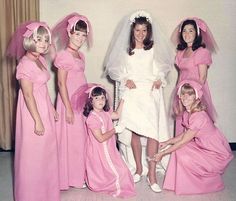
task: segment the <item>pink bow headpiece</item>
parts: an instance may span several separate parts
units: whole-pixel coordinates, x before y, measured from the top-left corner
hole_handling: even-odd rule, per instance
[[[80,16],[75,16],[69,19],[68,22],[67,31],[69,34],[72,28],[73,28],[75,32],[75,26],[78,21],[81,20],[85,22],[87,26],[87,35],[89,32],[89,27],[88,20],[85,16],[79,15]]]
[[[88,94],[88,98],[91,98],[92,91],[96,88],[99,87],[105,90],[106,92],[106,89],[101,85],[95,85],[91,87],[86,90],[85,93]],[[106,98],[107,98],[107,97],[106,96]]]
[[[199,82],[192,80],[184,80],[180,82],[177,87],[178,89],[177,94],[180,98],[181,93],[181,89],[184,84],[189,84],[194,90],[196,95],[196,99],[199,99],[197,98],[201,99],[202,95],[203,95],[202,86]]]
[[[196,17],[192,17],[194,18],[188,18],[184,20],[180,23],[179,30],[180,33],[181,31],[182,25],[184,21],[189,20],[194,20],[196,22],[197,28],[197,35],[201,34],[200,33],[200,29],[205,32],[207,31],[207,26],[205,22],[201,19]]]
[[[37,31],[40,26],[42,26],[48,31],[49,37],[49,42],[51,45],[51,33],[46,23],[42,22],[34,22],[26,26],[27,30],[26,31],[23,35],[23,37],[27,37],[28,38],[33,35],[33,36],[36,35],[37,35]]]

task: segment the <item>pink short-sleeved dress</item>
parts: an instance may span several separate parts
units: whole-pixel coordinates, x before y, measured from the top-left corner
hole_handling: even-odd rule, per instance
[[[87,143],[87,157],[86,161],[87,179],[87,184],[92,191],[104,193],[116,197],[128,198],[136,195],[135,191],[133,179],[130,172],[128,168],[125,164],[121,156],[116,147],[116,139],[114,135],[106,141],[101,143],[97,141],[92,132],[91,129],[101,129],[103,133],[104,133],[112,129],[113,127],[112,121],[109,112],[103,112],[105,111],[98,112],[92,111],[89,115],[86,121],[87,126],[89,135]]]
[[[178,51],[177,53],[175,62],[178,67],[179,71],[179,76],[177,85],[183,80],[188,79],[192,79],[198,81],[200,80],[199,73],[199,65],[201,64],[205,64],[209,66],[211,65],[212,61],[211,55],[209,51],[205,48],[199,47],[201,48],[199,48],[193,52],[191,56],[187,58],[184,57],[184,50],[182,51]],[[202,98],[207,107],[207,112],[213,121],[217,120],[216,119],[216,113],[214,105],[213,105],[208,84],[207,80],[203,86],[203,98]],[[183,128],[181,124],[181,117],[177,117],[176,120],[176,130],[175,135],[179,135],[183,132]],[[175,96],[173,105],[176,105],[177,97],[176,98]],[[177,89],[176,88],[173,92],[174,96],[176,95]]]
[[[35,62],[24,56],[20,61],[17,67],[16,78],[19,80],[27,80],[33,83],[33,96],[34,96],[38,111],[43,122],[45,132],[43,136],[39,136],[34,133],[34,121],[28,109],[21,89],[19,91],[17,110],[16,125],[15,148],[15,157],[14,170],[15,174],[14,181],[14,187],[15,201],[59,201],[59,183],[58,160],[57,142],[56,137],[54,117],[52,107],[52,103],[50,99],[47,86],[47,82],[50,77],[49,73],[46,69],[42,70],[38,67]],[[46,67],[46,63],[43,57],[39,57],[40,61]]]
[[[169,190],[175,191],[176,194],[199,194],[219,191],[223,189],[224,187],[222,176],[229,162],[232,160],[233,156],[228,142],[224,135],[214,125],[208,115],[204,110],[200,112],[195,112],[190,117],[189,113],[185,112],[183,116],[183,124],[185,128],[190,130],[197,131],[197,133],[193,140],[188,143],[181,148],[172,153],[170,159],[165,177],[164,182],[163,188]]]
[[[62,101],[60,94],[58,92],[57,99],[57,111],[59,114],[59,120],[56,124],[56,128],[58,140],[59,154],[60,187],[63,191],[67,189],[71,186],[76,187],[82,187],[85,181],[85,147],[87,136],[85,125],[85,121],[83,116],[81,112],[74,110],[74,124],[67,124],[65,117],[65,107]],[[69,98],[70,99],[75,91],[81,86],[87,83],[87,81],[84,73],[85,67],[85,62],[83,54],[79,52],[81,59],[73,57],[71,53],[67,50],[63,50],[57,54],[55,59],[54,64],[58,69],[62,69],[68,71],[66,84],[68,92]]]

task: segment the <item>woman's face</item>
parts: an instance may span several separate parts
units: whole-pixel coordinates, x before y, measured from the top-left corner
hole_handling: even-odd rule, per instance
[[[102,95],[92,97],[92,105],[94,110],[97,111],[102,111],[105,105],[106,101],[106,97],[102,94]]]
[[[143,42],[147,35],[147,26],[144,24],[136,24],[134,28],[134,36],[136,44],[136,46],[141,46],[139,45],[143,46]]]
[[[78,49],[76,48],[80,48],[83,45],[87,38],[87,36],[86,32],[80,31],[75,31],[74,33],[70,34],[70,40],[69,42],[72,47]]]
[[[37,35],[36,42],[35,40],[36,46],[35,44],[36,50],[36,52],[40,54],[44,54],[48,49],[49,45],[49,39],[47,34],[43,34],[45,35]]]
[[[186,110],[190,110],[191,107],[195,101],[196,97],[195,94],[183,93],[181,93],[180,98],[183,105],[186,109]]]
[[[196,35],[196,31],[193,25],[192,24],[188,24],[184,26],[182,33],[183,40],[187,43],[188,46],[192,46],[193,43],[195,39]]]

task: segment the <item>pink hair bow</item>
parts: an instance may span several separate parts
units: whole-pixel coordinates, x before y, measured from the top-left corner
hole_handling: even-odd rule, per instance
[[[106,92],[106,89],[101,85],[95,85],[91,87],[86,90],[85,93],[88,94],[88,98],[91,98],[91,94],[93,90],[97,87],[99,87],[105,90]]]
[[[51,45],[51,34],[49,29],[46,23],[42,22],[34,22],[26,26],[27,30],[26,31],[23,35],[23,37],[27,37],[28,38],[34,34],[35,33],[37,33],[37,29],[41,26],[45,27],[45,29],[47,29],[49,36],[50,40],[49,42]]]
[[[199,82],[192,80],[184,80],[179,83],[177,88],[178,88],[177,94],[179,97],[181,93],[181,89],[184,84],[188,84],[195,90],[196,98],[197,100],[197,98],[201,99],[202,95],[203,95],[202,86]]]
[[[74,26],[74,30],[75,28],[75,26],[78,21],[81,20],[85,22],[87,26],[87,35],[89,32],[89,27],[88,20],[85,16],[79,15],[80,16],[75,16],[69,19],[68,21],[67,32],[68,30],[68,34]]]

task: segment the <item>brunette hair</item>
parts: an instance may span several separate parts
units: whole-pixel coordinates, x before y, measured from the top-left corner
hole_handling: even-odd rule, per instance
[[[90,94],[91,94],[90,97],[88,97],[87,101],[84,107],[83,115],[87,117],[88,117],[89,114],[91,110],[93,110],[92,102],[93,98],[97,96],[104,95],[106,98],[105,106],[104,106],[103,110],[107,112],[108,111],[110,110],[109,102],[108,101],[107,94],[105,90],[106,89],[104,89],[100,87],[95,87]]]
[[[203,43],[202,42],[202,37],[200,28],[199,30],[199,34],[197,33],[198,27],[197,29],[197,25],[195,21],[191,19],[188,19],[186,20],[182,23],[180,32],[179,37],[179,41],[180,41],[178,45],[177,46],[177,50],[185,50],[183,49],[187,48],[187,44],[184,40],[182,34],[185,26],[188,25],[192,25],[194,27],[196,34],[195,38],[193,42],[192,49],[194,51],[198,49],[200,47],[206,48],[205,47],[207,46]]]
[[[87,28],[88,28],[86,23],[82,20],[80,20],[75,24],[77,25],[73,26],[70,32],[72,34],[74,33],[74,29],[76,31],[81,31],[87,33]]]
[[[135,44],[136,46],[134,35],[134,31],[135,27],[137,24],[142,25],[146,25],[147,31],[147,35],[143,42],[144,44],[144,50],[148,50],[152,48],[153,44],[152,35],[152,26],[150,22],[148,21],[146,17],[137,17],[136,19],[135,17],[135,22],[132,23],[131,27],[129,43],[128,53],[130,56],[134,54],[133,50],[135,49]]]

